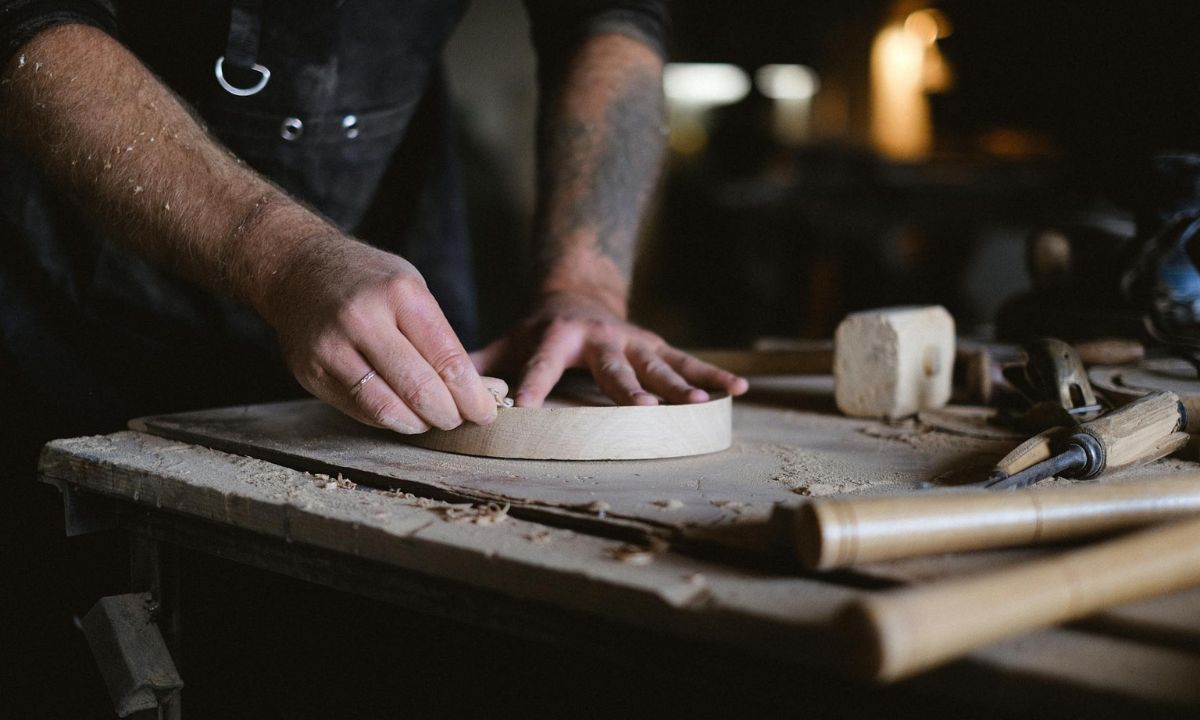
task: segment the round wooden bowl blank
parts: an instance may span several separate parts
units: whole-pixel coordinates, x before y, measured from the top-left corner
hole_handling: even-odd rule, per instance
[[[424,448],[460,454],[500,458],[556,460],[621,460],[667,458],[705,454],[727,449],[731,444],[731,398],[727,395],[720,395],[705,403],[683,405],[625,406],[587,404],[587,400],[551,399],[541,408],[501,408],[495,422],[487,427],[467,424],[450,431],[433,430],[409,438],[410,443]]]

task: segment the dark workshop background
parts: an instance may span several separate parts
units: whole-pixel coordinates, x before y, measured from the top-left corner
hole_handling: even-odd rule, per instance
[[[1009,0],[1005,2],[874,0],[730,2],[692,0],[673,4],[672,63],[730,64],[745,85],[705,67],[671,97],[671,151],[655,210],[646,228],[635,292],[634,314],[673,341],[692,346],[743,346],[765,337],[828,337],[845,312],[870,306],[941,302],[955,314],[961,331],[993,336],[999,308],[1029,286],[1024,243],[1032,231],[1048,226],[1085,225],[1107,240],[1134,235],[1130,209],[1144,163],[1154,152],[1200,149],[1200,53],[1194,52],[1200,2]],[[523,239],[532,202],[534,88],[527,83],[534,64],[516,0],[478,1],[450,50],[449,63],[472,162],[473,211],[488,292],[485,313],[495,329],[513,308],[503,285],[521,272],[518,260],[502,272],[509,247]],[[762,67],[799,64],[782,72],[785,87],[773,89]],[[1032,321],[1056,313],[1056,300],[1035,304]]]

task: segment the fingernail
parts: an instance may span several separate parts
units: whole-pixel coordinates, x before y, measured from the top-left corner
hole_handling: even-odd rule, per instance
[[[523,392],[518,392],[514,398],[514,404],[521,407],[525,407],[529,406],[531,396],[529,393]]]
[[[415,425],[398,421],[394,419],[385,419],[382,421],[386,428],[398,433],[409,435],[422,433],[427,431],[431,428],[426,424],[422,423]]]
[[[699,388],[695,388],[690,390],[687,396],[688,403],[700,403],[709,401],[711,399],[709,393]]]
[[[644,392],[636,392],[632,397],[635,404],[649,406],[659,404],[658,398],[651,394]]]
[[[497,419],[498,415],[498,411],[494,410],[481,419],[478,424],[482,426],[486,426],[491,424]]]

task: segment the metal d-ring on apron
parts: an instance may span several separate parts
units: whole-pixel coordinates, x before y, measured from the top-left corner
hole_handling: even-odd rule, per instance
[[[232,95],[243,97],[253,96],[262,90],[271,78],[271,71],[257,62],[261,24],[260,19],[260,0],[232,0],[230,26],[225,53],[216,60],[214,71],[217,80],[221,87]],[[225,78],[224,67],[227,62],[232,67],[247,71],[257,72],[260,76],[256,83],[248,87],[236,87]]]

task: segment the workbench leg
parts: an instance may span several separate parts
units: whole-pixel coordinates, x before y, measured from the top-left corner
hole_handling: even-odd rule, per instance
[[[182,663],[179,600],[179,572],[178,549],[173,546],[135,533],[131,535],[130,549],[131,583],[132,592],[149,592],[156,605],[156,622],[176,667],[182,676]],[[181,720],[181,690],[159,708],[159,717],[165,720]]]

